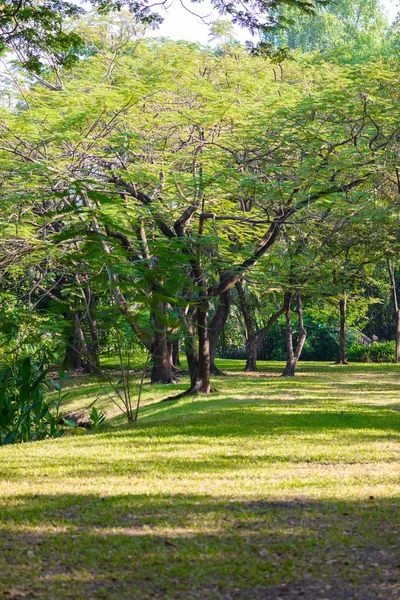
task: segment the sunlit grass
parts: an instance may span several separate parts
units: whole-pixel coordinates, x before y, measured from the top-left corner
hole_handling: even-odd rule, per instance
[[[295,598],[398,598],[400,588],[398,555],[400,416],[400,371],[396,365],[360,365],[341,367],[318,363],[303,363],[295,379],[280,379],[281,363],[260,363],[261,374],[243,375],[241,361],[220,361],[228,376],[214,379],[213,385],[218,391],[206,398],[186,398],[169,404],[158,401],[187,386],[187,376],[177,386],[144,386],[143,406],[138,424],[129,426],[118,413],[98,378],[75,378],[71,383],[66,410],[85,410],[94,399],[108,415],[108,425],[94,433],[0,449],[0,570],[0,597],[77,598]],[[138,373],[133,376],[133,392],[138,390]],[[111,372],[117,386],[119,374]]]

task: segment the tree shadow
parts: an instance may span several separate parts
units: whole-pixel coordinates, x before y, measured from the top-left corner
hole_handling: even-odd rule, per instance
[[[249,437],[283,433],[315,433],[335,430],[339,433],[343,431],[360,430],[360,433],[371,430],[382,432],[382,436],[397,437],[400,432],[400,413],[392,408],[361,404],[343,406],[343,410],[321,407],[311,400],[299,403],[295,400],[284,406],[280,400],[271,401],[257,405],[251,397],[251,402],[242,406],[235,403],[208,400],[186,401],[174,406],[162,406],[151,407],[148,415],[151,420],[142,419],[137,425],[137,429],[156,430],[159,436],[181,435],[183,424],[176,418],[184,414],[184,433],[188,436],[197,432],[210,437],[221,437],[240,436]],[[161,415],[167,416],[168,428],[161,421]],[[121,427],[120,432],[124,431],[126,427]]]
[[[56,494],[58,495],[16,496],[0,512],[0,563],[2,572],[0,592],[2,598],[91,598],[240,599],[290,599],[302,596],[312,600],[399,598],[398,530],[400,503],[394,498],[368,499],[361,501],[310,500],[306,499],[281,500],[262,498],[250,501],[228,500],[196,495],[128,495]]]
[[[297,465],[307,468],[307,473],[312,476],[312,467],[337,468],[348,466],[367,464],[371,461],[370,450],[374,450],[373,465],[390,464],[399,461],[394,449],[389,455],[387,443],[398,442],[400,429],[400,412],[369,406],[347,413],[339,411],[326,411],[305,406],[288,406],[284,413],[281,406],[271,406],[268,411],[251,407],[211,408],[208,402],[194,404],[192,413],[185,407],[183,422],[176,413],[169,413],[169,419],[144,420],[135,425],[124,425],[118,428],[100,429],[87,435],[98,443],[107,445],[110,436],[118,448],[127,444],[135,449],[131,460],[115,455],[100,454],[97,458],[92,457],[95,450],[88,439],[76,438],[75,445],[94,450],[79,452],[79,462],[72,462],[69,455],[61,456],[58,452],[52,457],[50,452],[46,457],[46,469],[50,476],[62,470],[63,476],[76,480],[88,476],[94,479],[100,479],[110,476],[137,476],[143,469],[149,473],[184,476],[196,473],[207,475],[230,473],[233,469],[238,472],[246,473],[250,466],[258,472],[269,472],[275,464],[277,470],[284,466]],[[24,453],[20,458],[14,457],[12,465],[0,464],[0,476],[11,481],[19,479],[24,468]],[[149,444],[157,444],[157,453],[149,455],[147,449]],[[376,448],[376,443],[385,443],[385,451]],[[282,439],[286,440],[284,450],[280,449]],[[340,447],[340,459],[336,454]]]

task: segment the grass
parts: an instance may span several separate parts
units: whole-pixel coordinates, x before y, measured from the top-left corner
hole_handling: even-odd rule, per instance
[[[228,377],[213,380],[218,392],[208,397],[161,404],[157,401],[171,393],[171,387],[145,385],[144,404],[138,425],[125,424],[96,378],[71,380],[67,410],[80,410],[98,397],[97,404],[108,413],[107,427],[92,433],[0,449],[0,598],[81,599],[286,599],[302,597],[312,600],[400,598],[399,497],[400,369],[395,365],[353,365],[342,367],[320,363],[301,363],[296,379],[279,379],[280,363],[261,363],[260,374],[243,375],[241,361],[221,361],[219,366],[228,371]],[[185,389],[187,381],[172,388]]]

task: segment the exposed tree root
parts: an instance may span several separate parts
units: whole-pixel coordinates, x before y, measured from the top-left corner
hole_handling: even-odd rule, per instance
[[[171,378],[167,379],[161,379],[151,380],[151,384],[166,384],[166,385],[170,384],[174,384],[181,383],[181,380],[175,376],[175,374],[173,374],[173,376]]]
[[[256,367],[246,366],[244,370],[244,372],[255,373],[261,372],[259,371],[261,370]]]
[[[166,402],[175,401],[188,396],[208,395],[219,391],[215,388],[210,388],[208,393],[200,391],[201,382],[188,389],[176,395],[165,398],[160,401],[160,403]]]
[[[218,376],[227,376],[227,374],[222,371],[217,367],[214,365],[213,365],[210,370],[211,375]]]

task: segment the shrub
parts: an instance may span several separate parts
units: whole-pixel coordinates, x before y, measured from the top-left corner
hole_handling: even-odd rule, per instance
[[[39,371],[32,363],[29,356],[12,367],[7,367],[0,370],[0,445],[43,439],[47,437],[60,437],[64,432],[65,424],[61,425],[59,416],[60,396],[49,402],[44,399],[45,379],[48,371]]]
[[[373,362],[377,363],[390,362],[394,362],[395,358],[395,341],[383,341],[365,346],[358,343],[354,343],[350,345],[347,351],[347,357],[350,362]]]

